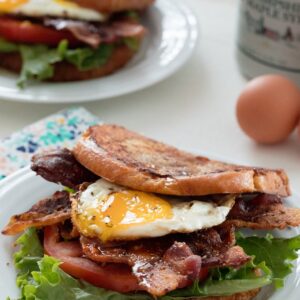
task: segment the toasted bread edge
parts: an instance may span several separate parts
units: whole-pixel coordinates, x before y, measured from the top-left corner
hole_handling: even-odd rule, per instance
[[[183,196],[197,196],[213,194],[236,193],[248,193],[259,192],[271,194],[276,194],[284,197],[290,195],[288,180],[287,176],[283,170],[273,170],[253,168],[246,167],[242,168],[239,166],[238,170],[230,170],[192,177],[183,177],[179,179],[170,177],[160,177],[145,171],[141,171],[137,168],[130,166],[110,155],[96,144],[90,136],[88,130],[79,140],[73,150],[73,152],[77,160],[88,169],[99,176],[109,181],[125,186],[147,192]]]
[[[260,291],[260,289],[254,289],[252,290],[240,293],[235,294],[230,296],[218,296],[214,297],[198,298],[193,298],[188,300],[249,300],[253,299],[257,296]]]

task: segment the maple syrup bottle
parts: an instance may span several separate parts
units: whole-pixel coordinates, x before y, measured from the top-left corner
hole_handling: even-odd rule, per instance
[[[260,75],[272,73],[278,73],[286,76],[293,80],[300,86],[300,0],[240,0],[238,38],[237,44],[238,48],[238,61],[241,72],[248,78],[252,78]]]

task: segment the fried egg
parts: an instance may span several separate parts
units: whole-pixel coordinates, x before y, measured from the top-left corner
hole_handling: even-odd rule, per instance
[[[89,237],[96,237],[103,241],[120,240],[131,240],[141,238],[158,237],[166,235],[170,233],[188,233],[218,225],[224,222],[228,213],[234,204],[235,200],[234,196],[230,196],[224,197],[223,201],[218,202],[193,200],[191,201],[183,201],[176,198],[160,196],[154,194],[133,190],[113,184],[103,179],[102,178],[89,186],[72,200],[72,221],[82,235]]]
[[[0,13],[5,13],[28,16],[29,17],[43,17],[47,16],[56,17],[62,17],[81,20],[90,21],[96,21],[101,22],[107,20],[107,15],[106,15],[94,10],[81,7],[74,3],[70,1],[66,0],[0,0]]]

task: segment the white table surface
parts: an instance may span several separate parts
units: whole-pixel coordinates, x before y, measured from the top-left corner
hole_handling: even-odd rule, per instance
[[[185,66],[173,76],[151,88],[130,95],[82,105],[107,122],[120,124],[149,136],[182,148],[223,157],[229,160],[267,167],[281,167],[286,169],[290,177],[293,189],[300,194],[300,187],[298,183],[300,179],[299,165],[300,155],[300,142],[293,136],[283,144],[275,146],[259,146],[247,138],[238,127],[235,116],[235,105],[237,97],[247,81],[240,75],[235,57],[235,43],[238,0],[185,0],[198,17],[200,34],[198,44],[193,56]],[[3,137],[37,120],[66,107],[66,105],[25,104],[0,101],[0,137]]]

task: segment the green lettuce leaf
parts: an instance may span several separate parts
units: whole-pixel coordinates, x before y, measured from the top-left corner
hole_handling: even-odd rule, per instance
[[[127,47],[133,51],[138,51],[140,47],[140,40],[136,38],[132,37],[126,37],[128,38],[123,38],[123,42],[127,45]]]
[[[19,275],[27,274],[33,271],[38,270],[38,266],[37,264],[43,255],[43,249],[40,243],[36,230],[32,228],[30,228],[22,235],[17,239],[16,243],[19,247],[19,251],[14,254],[14,263],[18,271]]]
[[[9,53],[18,51],[18,46],[16,44],[9,42],[2,38],[0,38],[0,52],[5,53]]]
[[[114,47],[112,45],[102,44],[98,49],[86,48],[69,49],[69,50],[65,52],[64,59],[70,63],[74,64],[79,70],[83,71],[88,70],[99,67],[105,64],[111,55]]]
[[[266,265],[271,269],[272,273],[273,282],[276,287],[283,287],[284,283],[284,278],[292,272],[293,268],[293,262],[298,256],[297,251],[300,251],[300,235],[289,239],[275,238],[271,235],[268,235],[264,238],[254,236],[250,237],[243,237],[242,235],[238,235],[237,239],[237,243],[243,248],[248,255],[254,256],[254,263],[258,264],[260,262],[265,261]]]
[[[17,284],[21,291],[21,297],[17,300],[94,300],[98,299],[107,300],[150,300],[153,298],[146,294],[124,294],[95,287],[85,282],[75,279],[60,269],[59,266],[60,262],[54,258],[43,254],[43,249],[40,243],[37,233],[35,229],[29,229],[17,240],[16,244],[20,247],[14,256],[14,262],[18,273],[17,280]]]
[[[30,45],[20,45],[19,50],[22,56],[23,64],[18,84],[20,87],[24,87],[25,84],[29,79],[44,80],[52,77],[54,73],[54,69],[53,64],[64,60],[64,55],[68,44],[64,41],[55,49],[51,49],[46,46],[42,45],[28,46]]]
[[[211,271],[209,278],[203,283],[195,282],[193,286],[183,289],[179,289],[170,293],[166,296],[161,298],[165,300],[170,300],[174,299],[178,300],[191,297],[225,296],[246,291],[263,287],[272,283],[271,271],[263,262],[257,265],[252,261],[239,269],[227,268],[217,268]],[[259,268],[261,274],[257,274]]]
[[[65,185],[64,190],[66,191],[70,194],[75,194],[76,192],[77,191],[69,187],[66,187]]]
[[[20,299],[29,300],[33,299],[36,300],[94,300],[98,299],[107,300],[129,300],[131,299],[148,300],[151,298],[146,295],[125,295],[115,292],[95,287],[86,283],[75,279],[64,272],[59,267],[60,262],[50,256],[45,256],[38,262],[39,270],[31,272],[31,277],[23,287],[23,298]]]
[[[265,286],[273,282],[278,286],[282,285],[284,277],[292,271],[292,266],[291,261],[297,258],[296,250],[300,248],[300,236],[290,239],[276,239],[268,235],[266,238],[252,237],[245,237],[238,235],[237,240],[238,244],[243,247],[248,254],[253,256],[252,261],[239,269],[227,268],[216,268],[211,271],[208,279],[203,283],[196,282],[190,287],[174,291],[165,296],[161,297],[161,300],[178,300],[196,297],[219,296],[224,296]],[[17,284],[21,291],[21,296],[18,300],[92,300],[96,299],[109,300],[149,300],[154,298],[144,293],[128,294],[124,294],[95,287],[85,282],[75,279],[60,269],[59,266],[60,262],[52,257],[44,256],[42,247],[35,229],[29,229],[16,241],[20,247],[19,251],[15,253],[14,257],[16,267],[18,271]]]
[[[261,287],[273,283],[278,288],[283,287],[285,277],[293,271],[293,262],[298,256],[297,251],[300,251],[300,236],[288,239],[275,238],[270,235],[263,237],[252,236],[250,237],[245,237],[241,234],[237,234],[237,244],[241,246],[247,254],[253,257],[253,261],[237,270],[228,268],[214,269],[207,281],[203,284],[199,284],[195,283],[193,287],[175,291],[164,297],[171,300],[175,298],[199,296],[215,296],[228,295]],[[254,272],[255,268],[262,270],[262,276],[256,277]]]
[[[124,13],[124,14],[127,18],[131,19],[136,22],[140,22],[140,16],[138,12],[133,10],[130,10]]]
[[[16,44],[9,42],[4,39],[0,39],[0,52],[6,53],[17,52],[21,54],[23,62],[21,73],[18,82],[18,86],[22,88],[31,80],[43,80],[51,78],[54,73],[54,69],[53,64],[59,62],[66,61],[76,66],[80,71],[90,70],[104,65],[111,56],[115,45],[102,44],[96,49],[84,47],[69,50],[67,41],[61,41],[59,45],[55,48],[50,48],[44,45],[34,45]]]

